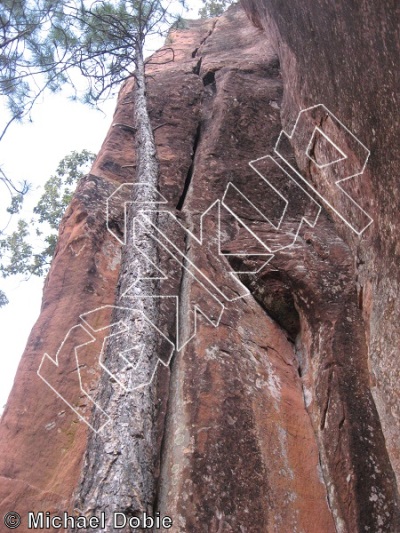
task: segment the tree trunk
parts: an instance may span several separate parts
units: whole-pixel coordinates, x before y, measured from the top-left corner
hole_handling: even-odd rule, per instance
[[[105,511],[107,520],[106,532],[113,531],[112,516],[115,511],[124,513],[128,517],[153,513],[155,486],[155,473],[158,469],[159,451],[156,424],[157,385],[152,373],[159,367],[157,337],[153,325],[158,325],[159,283],[155,278],[157,273],[151,263],[158,265],[157,248],[148,230],[134,223],[139,204],[152,204],[156,203],[159,170],[153,133],[147,109],[145,72],[141,47],[137,50],[134,97],[134,125],[136,132],[136,183],[146,184],[133,188],[133,199],[128,211],[126,245],[123,250],[116,308],[113,315],[113,324],[122,321],[130,330],[119,334],[120,327],[115,324],[105,348],[104,362],[111,374],[103,372],[99,389],[98,403],[110,417],[110,421],[102,431],[91,434],[76,498],[76,509],[89,516]],[[134,297],[124,295],[135,282]],[[149,217],[157,224],[158,214],[154,210]],[[123,351],[130,365],[119,356]],[[132,528],[128,527],[117,531],[130,532]],[[99,420],[94,420],[94,427],[99,424]],[[139,387],[147,382],[152,384]]]

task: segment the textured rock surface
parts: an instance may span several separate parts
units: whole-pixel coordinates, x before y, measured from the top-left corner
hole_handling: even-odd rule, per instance
[[[345,189],[373,218],[373,224],[359,237],[337,218],[332,209],[329,210],[335,225],[335,230],[350,249],[354,269],[350,279],[353,293],[357,289],[359,306],[364,321],[358,327],[366,339],[362,367],[357,364],[358,374],[368,371],[364,378],[364,386],[371,390],[378,411],[384,439],[369,438],[381,451],[386,447],[393,470],[399,480],[399,347],[398,304],[399,271],[398,266],[399,250],[396,228],[399,224],[398,205],[400,193],[398,176],[399,154],[397,148],[399,141],[398,103],[399,71],[399,6],[391,2],[344,2],[314,1],[283,3],[273,0],[244,0],[243,4],[252,21],[269,34],[280,60],[284,88],[282,108],[282,118],[284,130],[291,132],[299,111],[315,104],[324,103],[371,151],[370,159],[362,177],[350,179],[345,185]],[[333,172],[319,170],[294,143],[297,161],[303,173],[329,201],[336,210],[343,212],[345,196],[331,185],[337,178]],[[358,514],[360,523],[366,520],[364,527],[374,531],[397,531],[400,526],[388,516],[382,509],[373,511],[375,518],[368,524],[367,505],[360,502]],[[314,331],[307,343],[330,341],[314,321],[308,323]],[[344,144],[347,157],[358,159],[351,146]],[[357,455],[366,454],[366,435]],[[378,500],[372,495],[374,483],[370,482],[370,500]],[[329,135],[329,121],[321,128]],[[347,528],[354,531],[357,526],[347,524]],[[354,347],[355,338],[352,332],[350,339]],[[327,238],[323,234],[321,242],[327,243]],[[367,453],[366,462],[373,461]],[[347,318],[352,318],[355,326],[352,312]],[[393,502],[399,497],[393,494]],[[383,507],[388,502],[382,499]],[[323,307],[319,306],[321,317]]]
[[[171,513],[181,531],[311,531],[334,531],[333,522],[326,503],[325,488],[321,482],[318,470],[318,455],[310,423],[305,408],[292,344],[287,340],[287,334],[268,318],[260,305],[250,296],[228,304],[218,328],[202,322],[194,340],[176,356],[173,365],[159,500],[162,514]],[[194,172],[183,207],[189,228],[199,228],[199,217],[216,199],[221,199],[229,182],[249,185],[244,192],[253,197],[254,173],[248,165],[249,161],[272,145],[280,129],[278,105],[281,94],[281,82],[275,56],[271,52],[269,40],[248,26],[241,12],[232,11],[218,21],[212,33],[197,51],[195,56],[202,59],[199,73],[206,85],[202,97],[202,117],[194,161]],[[212,276],[218,287],[226,283],[222,275],[228,267],[223,260],[213,262],[212,249],[200,250],[190,238],[186,244],[189,256],[207,273],[213,264]],[[182,292],[184,321],[189,314],[193,283],[184,275]],[[237,223],[223,219],[222,230],[226,235],[224,246],[235,246]],[[212,213],[206,224],[206,235],[212,237],[216,220]],[[236,244],[249,250],[249,244],[244,240]]]
[[[172,342],[185,342],[194,332],[193,305],[198,305],[206,317],[198,317],[196,336],[174,355],[170,368],[162,367],[155,381],[158,397],[155,419],[155,509],[174,518],[173,531],[314,533],[399,532],[395,473],[399,471],[398,405],[397,246],[398,153],[393,150],[398,132],[395,121],[398,36],[395,16],[388,18],[383,7],[322,2],[282,3],[271,0],[245,0],[245,8],[255,27],[238,6],[217,20],[190,23],[188,29],[170,34],[169,42],[175,51],[175,62],[148,66],[148,96],[161,170],[159,187],[171,213],[193,234],[188,234],[168,215],[160,216],[160,229],[187,255],[183,267],[166,251],[160,252],[160,265],[169,275],[160,285],[160,294],[180,296],[178,317],[171,299],[161,299],[162,331]],[[80,391],[74,347],[92,340],[79,315],[115,302],[122,246],[106,228],[106,200],[122,183],[132,182],[135,168],[132,122],[132,85],[129,81],[122,89],[113,124],[89,176],[81,182],[62,224],[58,249],[46,284],[41,315],[31,334],[0,428],[0,514],[14,509],[26,516],[28,510],[61,512],[80,504],[92,480],[80,479],[84,457],[95,465],[102,440],[92,438],[77,413],[93,424],[90,399]],[[273,184],[273,191],[247,163],[272,153],[282,127],[289,133],[300,110],[322,102],[372,150],[363,178],[350,180],[348,190],[375,221],[359,238],[328,209],[321,212],[314,228],[303,225],[295,245],[291,245],[301,216],[315,221],[319,206],[270,159],[259,160],[254,167]],[[99,334],[94,342],[78,350],[80,374],[88,392],[104,394],[116,383],[99,381],[100,368],[97,359],[111,319],[111,306],[84,318]],[[346,210],[345,199],[335,193],[329,173],[310,162],[294,139],[284,149],[287,160],[297,166],[338,211]],[[110,206],[110,229],[122,240],[124,232],[123,203],[131,198],[125,189]],[[50,384],[77,410],[75,414],[36,374],[45,351],[53,358],[68,331],[76,325],[59,354],[59,368],[46,358],[40,370]],[[103,439],[104,452],[124,464],[124,449],[113,449],[113,439]],[[314,142],[312,155],[320,162],[331,156],[329,146]],[[190,274],[190,261],[213,283],[206,288]],[[323,133],[340,136],[333,122],[325,119],[320,124]],[[203,219],[203,242],[199,242],[201,215],[223,197],[220,215],[216,204]],[[262,241],[278,252],[256,275],[266,259]],[[116,511],[133,512],[124,486],[124,500]],[[283,224],[277,229],[284,205],[282,197],[290,199]],[[347,146],[350,161],[357,162],[360,155]],[[158,52],[152,60],[162,62],[170,52]],[[241,285],[229,274],[240,270]],[[221,234],[222,255],[218,253],[217,234]],[[245,286],[251,293],[238,299]],[[221,302],[226,306],[218,324]],[[104,482],[103,491],[116,489]],[[107,493],[99,499],[107,506]]]
[[[78,323],[80,314],[103,303],[113,303],[119,263],[119,248],[106,230],[104,222],[104,202],[116,184],[92,175],[82,181],[64,218],[60,231],[60,237],[51,271],[46,281],[40,317],[30,336],[9,401],[1,419],[0,488],[1,512],[18,508],[22,517],[30,510],[38,511],[46,507],[51,511],[68,508],[74,484],[78,479],[81,457],[86,445],[86,425],[79,423],[76,416],[36,374],[45,351],[54,357],[69,329]],[[89,341],[88,334],[80,328],[65,347],[66,358],[61,356],[59,370],[50,362],[48,377],[53,387],[85,415],[89,414],[85,397],[80,392],[74,359],[73,346]],[[91,361],[99,346],[95,346],[84,355]]]

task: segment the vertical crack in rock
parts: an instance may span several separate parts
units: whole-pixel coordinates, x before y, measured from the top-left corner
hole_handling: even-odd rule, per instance
[[[203,125],[202,122],[204,119],[204,108],[202,113],[203,119],[199,121],[193,143],[191,162],[185,181],[183,190],[180,198],[177,204],[176,208],[179,212],[183,209],[184,203],[190,188],[191,183],[193,178],[193,174],[195,166],[195,160],[201,139],[201,134]],[[205,87],[209,85],[213,85],[213,93],[217,92],[216,91],[215,72],[208,72],[202,76],[202,82]],[[200,46],[193,51],[192,57],[198,57],[198,52],[201,48],[211,36],[216,27],[218,20],[216,20],[206,37],[201,41]],[[202,61],[204,57],[200,56],[198,61],[193,69],[193,73],[200,77]],[[205,95],[203,94],[202,103],[204,106],[204,99]],[[208,102],[208,107],[211,105]]]
[[[318,456],[308,414],[305,410],[297,370],[287,354],[293,350],[293,341],[299,330],[299,318],[287,285],[278,302],[269,301],[285,332],[275,324],[252,298],[228,304],[218,328],[207,325],[204,319],[199,321],[196,337],[174,358],[163,455],[158,510],[163,514],[172,513],[181,531],[199,531],[206,527],[210,531],[252,531],[263,530],[294,531],[301,527],[308,531],[334,533],[334,527],[326,502],[324,488],[317,475]],[[235,62],[235,50],[230,54],[223,49],[224,65],[205,54],[197,65],[205,89],[202,104],[202,128],[191,173],[190,191],[185,191],[185,218],[189,231],[197,233],[199,217],[215,199],[220,199],[228,182],[237,180],[238,185],[250,183],[245,191],[253,196],[247,163],[255,152],[254,138],[249,142],[249,128],[253,132],[275,123],[275,107],[272,116],[251,100],[252,88],[262,79],[267,86],[255,94],[270,94],[273,102],[279,99],[278,82],[271,81],[277,77],[275,55],[259,71],[247,57],[242,70]],[[316,503],[311,517],[304,512],[302,489],[291,484],[297,477],[293,473],[304,461],[298,461],[287,427],[286,399],[280,402],[282,378],[291,391],[301,415],[301,431],[311,451],[306,484],[312,490]],[[196,243],[187,238],[185,250],[190,259],[206,271],[211,270],[217,280],[223,259],[216,262],[206,244],[213,233],[203,233],[204,250],[197,250]],[[182,328],[190,325],[191,301],[196,293],[195,283],[187,273],[183,272],[180,292]],[[284,510],[274,508],[281,496],[295,503]],[[220,34],[208,42],[208,50],[221,46]],[[230,237],[236,225],[231,223],[222,230]],[[275,422],[264,420],[266,410]],[[272,139],[278,132],[266,130]],[[259,150],[266,150],[265,142],[260,142]],[[273,483],[278,471],[280,483]],[[219,32],[226,21],[220,19]],[[278,488],[282,482],[282,494]]]
[[[192,152],[191,161],[186,177],[183,190],[176,207],[177,210],[180,211],[183,209],[184,203],[190,187],[192,181],[195,164],[195,159],[201,135],[201,122],[199,122],[194,138]]]
[[[207,34],[200,42],[200,46],[196,49],[196,53],[195,56],[196,56],[201,47],[205,45],[207,41],[212,35],[220,19],[216,18],[211,21],[212,22],[212,26],[208,33]]]
[[[195,65],[192,70],[194,74],[199,75],[200,73],[202,61],[202,57],[201,56]],[[197,47],[196,50],[192,53],[197,53],[197,49],[198,51]],[[193,57],[195,57],[194,55]]]

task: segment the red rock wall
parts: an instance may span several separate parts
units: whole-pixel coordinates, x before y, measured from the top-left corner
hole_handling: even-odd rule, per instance
[[[332,205],[328,210],[337,234],[349,248],[353,269],[348,288],[357,292],[358,304],[362,318],[357,330],[365,337],[362,360],[356,366],[357,374],[365,373],[365,392],[371,391],[383,434],[377,438],[376,430],[369,438],[390,458],[385,476],[391,477],[393,472],[399,482],[399,330],[397,325],[399,278],[398,260],[399,252],[396,228],[399,223],[397,206],[400,192],[398,179],[399,159],[398,97],[399,75],[399,6],[392,2],[331,2],[325,0],[283,3],[273,0],[243,0],[242,4],[255,25],[267,32],[280,59],[283,83],[282,124],[286,131],[291,132],[300,110],[322,103],[352,131],[371,152],[363,175],[349,180],[343,187],[374,221],[359,237],[336,216],[335,211],[343,212],[347,209],[344,196],[332,185],[337,179],[334,173],[316,168],[297,144],[293,143],[298,165],[305,176]],[[398,495],[395,481],[391,481],[394,491],[391,497],[382,498],[380,509],[371,510],[371,524],[364,523],[371,530],[394,531],[400,529],[394,517],[398,511]],[[365,500],[359,503],[358,524],[367,518],[369,501],[377,499],[372,493],[375,477],[372,470],[365,480],[362,466],[358,486],[367,486]],[[315,314],[312,319],[307,319],[307,331],[314,328],[314,334],[308,333],[309,354],[313,352],[312,343],[318,342],[318,348],[331,341],[319,326],[315,329]],[[365,436],[358,445],[357,456],[368,455]],[[387,521],[383,518],[388,499],[395,505]],[[348,355],[354,347],[355,335],[353,331],[350,336],[352,346],[346,349],[346,367],[350,367]],[[345,142],[348,158],[358,161],[354,148]],[[354,321],[354,312],[345,311],[340,323]],[[323,247],[328,236],[324,235],[316,249]],[[322,126],[325,133],[330,134],[329,121]],[[334,387],[337,391],[343,383],[341,378]],[[324,315],[322,301],[317,313]],[[314,237],[310,235],[310,245],[315,248]],[[362,526],[354,524],[350,528],[351,532]],[[315,379],[305,376],[307,383]],[[336,373],[330,379],[339,380]]]
[[[301,109],[323,102],[371,148],[371,159],[360,183],[350,191],[375,221],[359,239],[327,210],[322,211],[315,228],[303,227],[295,245],[280,251],[257,275],[240,274],[250,294],[227,304],[218,327],[200,317],[195,338],[175,354],[164,389],[160,387],[160,410],[167,412],[161,449],[161,467],[155,507],[174,519],[173,531],[313,532],[397,531],[395,473],[399,454],[396,424],[396,291],[398,276],[395,235],[396,153],[384,157],[383,146],[395,146],[396,127],[384,125],[384,113],[395,116],[390,88],[395,86],[392,21],[376,6],[376,26],[369,28],[370,11],[312,3],[302,5],[246,0],[245,7],[257,29],[238,6],[217,20],[190,23],[188,28],[171,34],[168,45],[175,49],[175,62],[148,66],[149,104],[161,167],[160,189],[172,211],[184,225],[198,235],[201,215],[214,202],[223,198],[229,182],[261,208],[258,213],[233,191],[227,202],[253,234],[225,209],[222,219],[222,249],[234,255],[219,257],[211,237],[217,230],[217,213],[211,210],[205,224],[208,246],[200,247],[192,236],[186,239],[186,257],[213,279],[217,289],[231,288],[228,272],[260,268],[264,261],[247,253],[265,253],[254,235],[271,244],[281,237],[262,216],[265,212],[275,224],[283,208],[248,162],[272,153],[282,127],[289,130]],[[15,509],[25,518],[27,511],[71,511],[88,441],[88,427],[36,374],[45,351],[53,358],[69,329],[80,323],[80,314],[115,302],[121,247],[106,228],[106,200],[120,184],[133,181],[135,158],[132,130],[132,85],[129,81],[122,89],[112,126],[89,176],[81,182],[61,226],[59,244],[46,284],[41,315],[33,330],[0,425],[0,515]],[[43,370],[52,385],[89,422],[91,403],[80,390],[74,352],[76,341],[88,342],[87,331],[75,329],[59,354],[59,368],[48,360]],[[289,201],[284,239],[295,231],[299,213],[310,208],[310,200],[269,161],[263,161],[259,169]],[[190,306],[201,298],[202,289],[183,269],[179,284],[181,328],[186,333],[193,325]],[[85,382],[94,394],[98,382],[101,339],[78,352]],[[332,193],[323,173],[310,168],[296,145],[286,156],[327,196]],[[125,228],[121,203],[111,209],[110,228],[121,237]],[[109,324],[108,308],[97,326]],[[382,97],[376,101],[376,86],[382,87]],[[169,51],[155,55],[161,63]],[[373,65],[368,76],[367,56]],[[390,71],[383,81],[383,66]]]

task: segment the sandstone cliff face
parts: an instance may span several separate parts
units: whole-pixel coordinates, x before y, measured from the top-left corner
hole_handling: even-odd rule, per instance
[[[387,16],[383,7],[356,7],[320,2],[282,4],[273,0],[245,0],[245,11],[236,6],[217,20],[191,22],[186,30],[172,33],[167,44],[175,50],[174,62],[148,66],[149,105],[161,168],[159,190],[166,202],[160,220],[160,267],[167,276],[160,283],[160,295],[180,298],[176,310],[174,299],[160,298],[162,343],[159,357],[167,364],[170,343],[177,345],[170,365],[158,365],[154,382],[158,397],[154,418],[156,448],[152,457],[139,459],[154,470],[154,509],[173,518],[173,531],[248,532],[399,532],[396,476],[399,472],[397,331],[398,249],[394,228],[399,227],[396,137],[396,67],[398,44],[395,19]],[[86,468],[104,454],[133,470],[123,448],[115,449],[115,439],[95,435],[84,421],[94,424],[91,412],[116,384],[103,371],[98,360],[113,317],[124,241],[130,242],[124,226],[124,203],[131,199],[132,186],[117,187],[134,182],[135,156],[132,122],[132,83],[122,88],[113,124],[89,176],[82,180],[62,223],[57,251],[46,283],[41,315],[31,334],[0,428],[0,513],[16,510],[25,518],[28,511],[88,511],[86,496],[92,489]],[[340,127],[326,107],[372,152],[363,176],[349,180],[346,190],[365,211],[357,210],[335,186],[341,168],[327,165],[340,147],[351,169],[361,163],[364,150]],[[134,499],[126,485],[116,491],[114,480],[105,480],[92,510],[133,512]],[[280,156],[274,150],[282,128],[290,134],[300,111],[324,103],[308,114],[299,134],[278,144]],[[170,53],[167,49],[154,55],[153,62],[163,63]],[[315,193],[299,180],[296,170],[315,186]],[[368,224],[367,213],[374,221],[360,236],[354,230]],[[310,125],[319,129],[309,148]],[[123,301],[134,309],[132,292]],[[100,413],[95,423],[107,421],[107,413]],[[353,229],[336,215],[344,212]],[[203,313],[195,325],[194,307]],[[110,424],[104,435],[119,431]]]
[[[280,59],[284,89],[282,107],[282,123],[287,132],[291,131],[299,110],[320,103],[325,104],[371,151],[368,163],[362,175],[351,179],[342,186],[374,221],[360,238],[329,209],[337,233],[350,248],[354,267],[351,282],[358,295],[358,306],[361,310],[366,344],[364,360],[366,387],[370,389],[377,409],[384,437],[378,444],[375,431],[371,439],[382,448],[386,447],[393,471],[399,483],[399,368],[398,361],[399,329],[397,324],[399,275],[398,265],[399,249],[396,228],[399,222],[397,206],[399,199],[399,153],[397,149],[399,133],[398,111],[399,61],[399,6],[391,2],[334,2],[324,1],[281,4],[273,0],[245,0],[242,5],[255,24],[270,35]],[[356,220],[354,205],[346,208],[346,197],[331,185],[339,178],[335,168],[322,171],[310,162],[301,146],[304,139],[297,138],[292,144],[301,170],[337,212],[348,213]],[[364,525],[372,530],[398,530],[399,526],[381,519],[374,523]],[[345,152],[349,159],[357,160],[357,149],[344,141]],[[335,133],[328,119],[321,129],[335,140]],[[366,520],[365,506],[360,503],[359,520]],[[372,491],[373,483],[367,483],[365,489]],[[365,453],[365,439],[360,449]]]

